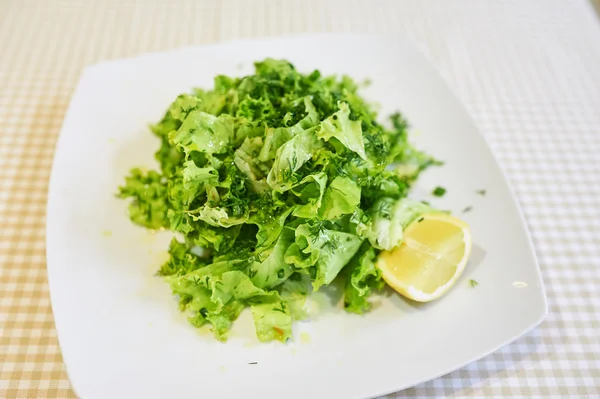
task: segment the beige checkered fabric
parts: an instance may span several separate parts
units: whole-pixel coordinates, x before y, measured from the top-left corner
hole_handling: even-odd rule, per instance
[[[49,298],[45,266],[45,211],[48,181],[55,143],[71,94],[84,67],[102,60],[133,56],[140,53],[241,38],[312,32],[397,32],[412,39],[438,69],[473,115],[515,188],[532,232],[547,290],[550,314],[540,327],[489,357],[438,379],[390,396],[395,398],[470,397],[551,397],[600,398],[600,23],[586,0],[424,1],[420,0],[260,1],[227,0],[203,1],[168,1],[0,0],[0,398],[73,398],[58,345]]]

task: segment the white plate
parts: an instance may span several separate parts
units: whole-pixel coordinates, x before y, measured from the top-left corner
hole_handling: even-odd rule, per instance
[[[522,215],[508,185],[485,142],[465,110],[425,58],[402,41],[392,37],[343,35],[302,37],[246,41],[146,55],[137,58],[105,63],[86,70],[75,92],[61,132],[52,173],[48,205],[47,254],[50,291],[62,353],[76,394],[85,398],[184,398],[207,397],[255,398],[363,398],[396,391],[449,372],[494,351],[536,326],[545,316],[547,309],[541,278]],[[358,79],[371,78],[372,84],[363,94],[380,103],[382,116],[398,109],[404,112],[418,133],[414,138],[419,146],[447,163],[426,173],[419,181],[413,196],[454,212],[471,224],[475,246],[469,267],[452,291],[441,300],[427,305],[414,305],[395,295],[382,296],[374,311],[362,317],[345,313],[340,306],[329,305],[336,293],[320,294],[311,303],[313,320],[296,323],[293,343],[258,344],[250,318],[244,313],[226,344],[218,343],[205,331],[192,328],[178,309],[166,283],[153,275],[163,259],[169,238],[166,233],[154,235],[132,224],[125,215],[126,203],[113,196],[131,166],[155,167],[153,156],[158,144],[146,127],[159,119],[175,96],[194,87],[210,87],[215,74],[240,75],[252,72],[252,62],[266,57],[287,58],[305,73],[317,67],[325,74],[346,73]],[[431,198],[429,193],[438,184],[449,189],[443,199]],[[475,289],[469,285],[469,278],[480,283]],[[484,197],[475,193],[480,188],[488,191]],[[461,213],[466,206],[473,206],[469,213]]]

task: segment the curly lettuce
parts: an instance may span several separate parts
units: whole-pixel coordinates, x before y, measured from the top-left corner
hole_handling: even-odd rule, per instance
[[[130,200],[129,216],[134,223],[150,229],[168,229],[178,234],[169,247],[170,257],[156,273],[165,278],[193,326],[210,325],[217,339],[226,340],[232,324],[245,308],[250,308],[258,338],[262,341],[285,341],[291,337],[294,321],[307,316],[303,307],[308,294],[339,279],[344,279],[344,306],[347,311],[360,314],[370,310],[369,296],[385,285],[375,262],[380,251],[389,250],[400,244],[404,228],[421,215],[435,210],[423,204],[406,198],[411,186],[421,171],[439,162],[414,148],[407,140],[407,121],[398,113],[392,116],[389,129],[378,122],[376,110],[358,94],[359,86],[349,77],[322,76],[317,70],[304,75],[286,60],[267,59],[255,64],[255,74],[239,78],[216,76],[213,90],[197,89],[177,97],[159,122],[149,127],[161,142],[156,154],[159,170],[147,172],[134,168],[117,195]]]

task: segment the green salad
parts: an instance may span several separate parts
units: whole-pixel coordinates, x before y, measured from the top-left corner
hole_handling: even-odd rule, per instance
[[[132,170],[119,191],[119,197],[131,199],[128,214],[134,223],[152,229],[167,229],[175,233],[169,249],[170,259],[157,270],[178,298],[180,308],[197,328],[209,322],[216,338],[225,341],[232,324],[244,308],[251,308],[257,336],[262,341],[285,341],[291,337],[293,321],[307,316],[303,305],[308,294],[336,281],[344,287],[344,309],[359,314],[370,310],[369,295],[385,285],[375,263],[379,251],[392,249],[402,241],[403,227],[433,209],[424,203],[406,198],[411,186],[422,170],[438,161],[414,148],[407,140],[407,122],[400,113],[395,113],[385,125],[377,121],[377,112],[358,93],[359,86],[350,77],[322,76],[317,70],[303,75],[287,60],[266,59],[255,64],[255,74],[240,78],[217,75],[212,90],[196,89],[175,99],[160,122],[150,127],[161,142],[155,156],[161,167],[155,171]]]

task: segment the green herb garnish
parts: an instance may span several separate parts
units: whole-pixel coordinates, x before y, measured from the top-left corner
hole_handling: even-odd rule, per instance
[[[432,193],[434,196],[441,197],[446,194],[446,189],[440,186],[437,186],[433,191]]]
[[[479,284],[476,280],[471,279],[470,278],[469,283],[471,286],[472,287],[474,288],[475,287]]]

